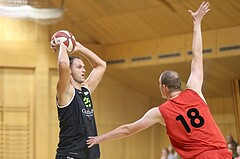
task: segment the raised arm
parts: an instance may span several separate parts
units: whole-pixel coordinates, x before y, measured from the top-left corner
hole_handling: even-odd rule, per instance
[[[58,104],[61,106],[65,105],[69,102],[72,97],[74,92],[73,93],[73,88],[71,84],[70,83],[70,74],[69,59],[68,54],[66,48],[67,47],[63,44],[57,44],[59,45],[58,58],[58,67],[59,79],[57,85],[57,92]]]
[[[190,76],[187,83],[187,88],[189,88],[195,91],[204,99],[202,93],[203,75],[203,59],[202,46],[202,42],[201,23],[202,19],[206,13],[210,10],[209,7],[210,6],[209,2],[202,2],[202,3],[196,12],[192,12],[191,10],[188,11],[191,15],[193,19],[193,25],[194,23],[193,32],[193,36],[192,47],[193,57],[191,65],[191,71]]]
[[[92,66],[93,68],[87,79],[84,81],[83,85],[87,86],[90,92],[92,93],[98,85],[100,82],[103,76],[106,69],[106,62],[104,61],[93,52],[78,42],[76,42],[76,46],[75,50],[78,51],[80,51],[83,56],[86,57]]]
[[[162,117],[157,107],[150,109],[142,118],[133,123],[120,126],[117,128],[107,133],[103,134],[99,136],[93,137],[89,137],[88,141],[87,139],[87,144],[89,148],[96,144],[98,144],[106,140],[111,140],[118,139],[130,136],[151,126],[156,123],[161,123],[164,125],[165,125]]]

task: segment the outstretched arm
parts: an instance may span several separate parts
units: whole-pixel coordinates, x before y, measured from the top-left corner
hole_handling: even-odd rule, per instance
[[[107,133],[103,134],[99,136],[93,137],[89,137],[88,141],[87,139],[87,144],[89,148],[96,144],[98,144],[103,141],[108,140],[118,139],[130,136],[151,126],[156,123],[162,123],[164,126],[164,122],[159,110],[158,111],[158,107],[156,107],[151,109],[142,117],[142,118],[133,123],[120,126],[117,128]]]
[[[92,66],[93,68],[87,79],[84,81],[83,85],[87,86],[90,92],[92,93],[98,85],[100,82],[103,76],[106,69],[106,62],[104,61],[93,52],[78,42],[76,42],[76,46],[74,51],[80,51],[83,56],[86,57]]]
[[[210,6],[209,2],[202,2],[202,3],[196,12],[192,12],[191,10],[188,11],[191,15],[193,19],[193,25],[194,23],[193,32],[193,38],[192,47],[193,57],[191,65],[191,71],[190,76],[187,83],[187,88],[193,89],[195,91],[204,99],[201,89],[202,89],[203,79],[203,61],[202,46],[202,42],[201,23],[202,19],[206,13],[210,10],[209,7]]]

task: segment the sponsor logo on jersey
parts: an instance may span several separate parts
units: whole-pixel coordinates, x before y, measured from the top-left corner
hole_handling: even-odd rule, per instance
[[[90,93],[88,92],[84,92],[84,95],[88,95]]]
[[[82,113],[87,116],[89,117],[93,116],[93,112],[94,113],[93,109],[87,110],[89,109],[82,109]]]

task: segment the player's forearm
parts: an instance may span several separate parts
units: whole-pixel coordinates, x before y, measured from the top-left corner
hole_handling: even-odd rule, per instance
[[[192,48],[193,56],[196,57],[202,56],[202,39],[201,26],[201,22],[194,22],[193,33],[193,41]]]
[[[130,136],[131,135],[135,133],[131,132],[131,131],[127,124],[125,125],[123,125],[109,132],[99,136],[100,142],[102,142],[106,140],[111,140],[118,139]]]
[[[89,49],[83,46],[84,45],[79,45],[81,46],[78,46],[78,49],[81,53],[83,55],[87,58],[94,68],[99,67],[104,67],[105,69],[106,65],[106,62],[104,61],[93,52]]]
[[[62,64],[63,65],[69,66],[69,59],[68,54],[66,48],[62,43],[59,47],[58,60],[58,64],[60,68]]]

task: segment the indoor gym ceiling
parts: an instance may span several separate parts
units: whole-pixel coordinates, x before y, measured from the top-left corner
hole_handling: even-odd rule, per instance
[[[85,44],[93,44],[104,45],[119,44],[129,42],[145,40],[164,37],[192,32],[192,20],[187,10],[189,9],[196,10],[202,1],[198,0],[67,0],[63,1],[57,0],[51,0],[51,5],[55,7],[64,7],[64,16],[62,20],[51,27],[51,35],[57,30],[62,29],[71,30],[78,40]],[[179,72],[184,82],[186,81],[189,74],[190,62],[173,63],[142,67],[119,69],[108,67],[107,74],[140,92],[149,96],[160,99],[160,94],[158,86],[158,78],[161,72],[167,69],[172,69]],[[207,59],[204,61],[205,69],[205,78],[203,90],[206,97],[223,97],[232,95],[231,86],[231,79],[240,79],[240,56],[238,53],[236,56],[214,59]],[[202,25],[202,30],[205,31],[231,27],[240,26],[240,0],[209,0],[210,4],[210,11],[204,18]],[[240,43],[240,37],[238,42]]]

